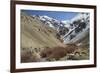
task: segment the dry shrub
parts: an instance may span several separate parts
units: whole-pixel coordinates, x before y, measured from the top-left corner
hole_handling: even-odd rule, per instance
[[[40,57],[40,55],[33,50],[35,49],[31,49],[27,48],[28,49],[22,49],[21,52],[21,61],[22,63],[29,62],[37,62],[41,60]]]
[[[46,58],[47,60],[50,59],[54,59],[58,60],[63,57],[67,55],[68,54],[73,53],[79,48],[74,44],[69,44],[67,45],[65,46],[67,47],[56,46],[58,47],[49,48],[49,47],[44,49],[40,54],[42,58]]]

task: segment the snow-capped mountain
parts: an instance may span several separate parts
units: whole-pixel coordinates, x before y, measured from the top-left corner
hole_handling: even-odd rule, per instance
[[[89,43],[89,28],[90,30],[89,26],[90,22],[89,24],[89,17],[90,19],[89,14],[85,13],[84,14],[80,14],[75,17],[71,20],[70,28],[69,32],[64,35],[63,38],[65,44],[70,43],[75,43],[79,44],[83,42],[82,41],[84,40],[85,37],[87,39],[88,37],[88,45]]]
[[[61,35],[65,35],[65,32],[68,32],[68,27],[67,28],[68,25],[68,24],[58,20],[48,16],[43,15],[45,16],[39,16],[39,20],[43,22],[45,26],[46,24],[47,26],[52,28],[56,30],[57,30],[57,32]],[[66,24],[67,26],[65,26]],[[64,32],[63,33],[63,31],[64,31]]]
[[[67,27],[65,28],[69,27],[69,23],[70,21],[69,20],[61,21],[58,20],[48,16],[44,15],[43,16],[33,15],[33,17],[36,17],[46,25],[51,27],[55,29],[59,29],[61,27]]]
[[[70,20],[59,21],[59,20],[53,18],[45,15],[43,16],[35,16],[33,17],[37,17],[43,24],[56,30],[57,30],[58,33],[56,34],[62,36],[61,38],[60,36],[61,40],[62,38],[65,44],[72,43],[77,43],[78,41],[78,44],[81,44],[81,40],[85,37],[87,36],[88,38],[89,32],[89,14],[87,13],[81,13],[79,14]]]
[[[69,28],[70,26],[70,22],[72,21],[68,20],[65,20],[61,22],[63,23],[65,27]]]
[[[56,28],[58,28],[60,25],[60,21],[57,20],[48,16],[40,16],[40,20],[46,24],[47,25],[51,25],[55,27]]]

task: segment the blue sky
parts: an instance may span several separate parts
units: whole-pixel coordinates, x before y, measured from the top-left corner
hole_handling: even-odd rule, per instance
[[[20,10],[23,12],[29,15],[46,15],[50,17],[54,18],[61,21],[64,20],[69,20],[76,16],[78,13],[79,12],[68,12],[54,11],[47,11],[33,10]]]

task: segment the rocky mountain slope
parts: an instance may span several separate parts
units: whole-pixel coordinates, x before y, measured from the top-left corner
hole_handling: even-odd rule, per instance
[[[28,47],[38,48],[47,46],[50,47],[52,46],[53,48],[56,44],[56,46],[59,45],[64,45],[56,38],[56,34],[58,32],[52,28],[48,27],[41,22],[38,18],[26,15],[27,14],[23,13],[21,15],[21,47],[24,48],[30,48]]]

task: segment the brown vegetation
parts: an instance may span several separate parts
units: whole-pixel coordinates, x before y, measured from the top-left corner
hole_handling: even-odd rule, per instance
[[[35,49],[29,48],[23,48],[21,51],[21,62],[37,62],[41,61],[41,59],[39,53],[36,52]]]
[[[42,58],[52,59],[53,58],[57,60],[58,60],[63,57],[67,55],[67,54],[71,54],[75,52],[76,50],[77,52],[78,47],[74,44],[69,44],[65,47],[57,46],[58,47],[49,48],[49,47],[44,49],[40,54]]]

